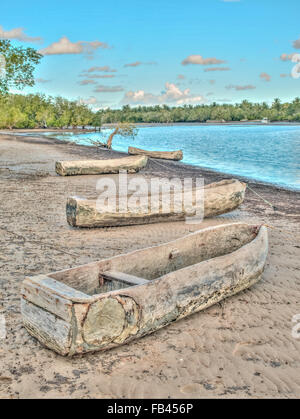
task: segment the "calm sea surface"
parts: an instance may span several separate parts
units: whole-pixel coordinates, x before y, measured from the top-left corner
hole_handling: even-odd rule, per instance
[[[230,174],[243,176],[260,181],[267,182],[295,189],[300,190],[300,126],[225,126],[170,126],[148,127],[139,128],[138,135],[134,140],[130,138],[114,137],[113,148],[119,151],[127,151],[129,145],[150,150],[171,150],[182,149],[184,156],[183,162]],[[88,133],[76,135],[71,134],[55,135],[59,139],[71,140],[83,144],[89,144],[88,139],[97,139],[104,140],[111,131],[103,130],[104,138],[98,133]],[[46,134],[54,136],[52,132]]]

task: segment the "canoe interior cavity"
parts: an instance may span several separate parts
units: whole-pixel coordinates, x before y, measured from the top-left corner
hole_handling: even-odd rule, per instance
[[[88,289],[85,289],[85,287],[81,287],[81,291],[88,295],[95,295],[104,293],[129,287],[131,285],[127,283],[116,279],[112,279],[104,278],[104,276],[100,274],[99,279],[97,283],[95,283],[94,287],[88,287]]]
[[[119,256],[82,266],[50,274],[48,276],[88,295],[94,295],[129,287],[143,284],[174,271],[217,257],[226,255],[235,251],[254,240],[258,233],[259,226],[237,223],[204,229],[166,244],[136,251],[128,254]]]
[[[92,295],[100,294],[112,291],[130,287],[130,286],[141,285],[147,283],[148,281],[142,278],[134,277],[136,276],[126,274],[122,272],[112,271],[107,271],[101,272],[99,274],[97,283],[95,283],[95,288],[91,290],[85,290],[85,294]]]

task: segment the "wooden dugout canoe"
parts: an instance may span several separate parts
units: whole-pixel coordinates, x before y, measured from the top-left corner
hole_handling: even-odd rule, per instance
[[[108,211],[110,210],[100,211],[97,210],[96,200],[89,200],[76,197],[71,197],[67,199],[66,210],[67,220],[70,226],[87,228],[117,226],[145,224],[161,222],[180,221],[184,220],[189,216],[195,215],[196,207],[192,213],[184,210],[180,212],[169,209],[160,208],[152,210],[141,206],[136,211],[126,212]],[[232,179],[210,184],[204,187],[204,217],[210,217],[226,213],[235,209],[243,202],[247,185],[235,179]]]
[[[165,244],[136,251],[63,271],[27,278],[23,281],[21,293],[21,309],[24,324],[29,333],[35,337],[44,345],[62,355],[69,355],[112,348],[153,332],[171,323],[208,307],[251,286],[259,280],[263,272],[268,250],[267,227],[236,223],[207,228]]]
[[[183,159],[183,153],[181,150],[171,151],[149,151],[133,147],[128,147],[128,154],[137,155],[144,155],[153,158],[162,159],[173,160],[178,161]]]
[[[122,170],[125,170],[129,173],[134,173],[139,171],[139,170],[147,165],[148,158],[145,156],[130,156],[117,159],[88,160],[72,161],[57,161],[55,167],[56,173],[62,176],[79,175],[87,175],[110,174],[118,173]]]

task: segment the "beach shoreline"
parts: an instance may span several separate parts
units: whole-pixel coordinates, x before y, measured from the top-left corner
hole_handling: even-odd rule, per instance
[[[67,224],[65,209],[67,197],[73,195],[93,198],[97,196],[96,183],[100,176],[58,176],[55,172],[55,161],[101,158],[106,159],[125,155],[116,151],[104,150],[49,138],[41,135],[24,136],[0,134],[0,296],[0,313],[6,320],[7,338],[0,340],[0,398],[166,398],[300,398],[300,368],[299,364],[300,340],[292,337],[293,319],[299,312],[300,291],[299,286],[299,221],[300,193],[270,185],[264,185],[249,181],[249,185],[261,198],[248,188],[244,203],[233,213],[206,220],[200,225],[189,225],[182,221],[116,228],[84,229],[72,228]],[[112,350],[70,358],[64,358],[45,348],[23,328],[20,307],[19,290],[24,278],[77,266],[135,250],[167,242],[208,226],[223,224],[230,222],[244,222],[268,226],[270,244],[267,264],[261,281],[250,289],[139,340]],[[230,176],[177,162],[150,160],[147,167],[134,176],[140,176],[148,180],[154,176],[169,178],[175,175],[181,178],[203,176],[206,184],[221,180]],[[275,211],[266,201],[275,206]]]
[[[181,122],[159,123],[154,123],[142,122],[134,123],[135,126],[140,127],[153,127],[176,126],[232,126],[238,126],[300,126],[300,122],[296,121],[271,121],[267,123],[264,123],[259,120],[251,120],[247,121],[227,121],[223,122],[219,121],[205,122]],[[26,133],[37,132],[37,133],[48,132],[95,132],[95,127],[83,128],[78,128],[29,128],[19,129],[15,128],[10,130],[8,129],[1,129],[0,132],[5,134],[6,133]],[[115,127],[118,123],[104,123],[100,128],[106,128]]]
[[[222,178],[235,177],[248,184],[258,185],[257,186],[274,188],[277,190],[289,191],[297,193],[300,193],[300,189],[295,189],[295,188],[264,181],[248,177],[227,172],[224,172],[208,168],[194,164],[186,163],[180,161],[176,162],[154,159],[162,164],[170,165],[170,170],[172,170],[172,166],[176,166],[179,165],[182,169],[184,171],[200,170],[203,176],[221,176]],[[33,130],[12,130],[0,131],[0,135],[10,135],[15,136],[26,134],[27,137],[31,137],[33,133],[33,138],[41,136],[43,138],[48,139],[57,143],[68,143],[68,141],[41,134],[46,131],[43,129],[35,129]],[[111,153],[111,156],[128,156],[128,153],[112,149],[110,150],[103,148],[98,150],[95,157],[99,158],[99,152],[101,152],[100,159],[107,153]],[[47,132],[60,133],[76,133],[78,134],[83,133],[94,132],[94,131],[78,129],[77,130],[67,129],[60,130],[47,130]],[[97,147],[81,144],[73,143],[75,146],[86,147],[95,151]],[[160,126],[169,126],[162,124],[157,124]]]

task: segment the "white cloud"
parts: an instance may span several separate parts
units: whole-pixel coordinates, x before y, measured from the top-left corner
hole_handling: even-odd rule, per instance
[[[300,38],[298,39],[293,42],[293,47],[296,49],[300,49]]]
[[[121,86],[110,86],[98,85],[94,90],[94,92],[111,93],[124,91],[124,88]]]
[[[67,37],[62,37],[59,41],[51,44],[47,47],[38,51],[43,55],[51,55],[74,54],[82,54],[80,53],[92,54],[96,50],[100,48],[107,49],[108,45],[99,41],[94,41],[90,42],[84,41],[71,42]]]
[[[117,72],[117,70],[115,69],[110,68],[112,67],[105,65],[107,66],[96,66],[92,67],[87,70],[83,70],[83,73],[101,72]]]
[[[271,76],[268,74],[264,72],[263,71],[260,75],[260,78],[266,82],[269,82],[271,80]]]
[[[124,65],[124,67],[137,67],[143,65],[154,65],[157,63],[155,62],[145,62],[138,61],[130,63]]]
[[[124,67],[136,67],[141,65],[142,63],[140,61],[136,61],[136,62],[125,64]]]
[[[159,95],[148,93],[143,90],[126,92],[122,100],[122,103],[131,104],[153,104],[172,103],[177,105],[197,103],[201,103],[205,102],[204,97],[199,95],[193,95],[190,93],[190,89],[180,90],[180,88],[173,83],[166,82],[165,86],[165,90]]]
[[[86,99],[81,99],[77,102],[84,104],[91,105],[97,104],[98,102],[96,98],[97,97],[92,96]]]
[[[3,27],[0,24],[0,39],[14,39],[25,42],[38,42],[42,40],[42,38],[40,37],[31,37],[26,35],[23,28],[19,27],[20,28],[16,28],[6,31],[5,31]]]
[[[282,78],[293,77],[291,73],[285,74],[287,73],[284,73],[280,74],[281,79]]]
[[[41,83],[42,84],[43,83],[47,83],[52,81],[50,80],[49,80],[41,78],[36,78],[35,81],[37,83]]]
[[[296,53],[288,54],[284,53],[280,56],[280,60],[285,61],[291,61],[293,59],[294,55],[298,54]]]
[[[229,71],[232,69],[228,67],[210,67],[212,68],[207,68],[203,70],[206,72],[222,71]]]
[[[191,55],[189,56],[180,63],[183,65],[195,64],[198,65],[212,65],[225,63],[227,61],[216,59],[218,58],[211,57],[213,58],[204,58],[200,55]]]
[[[152,103],[156,102],[154,100],[155,96],[149,93],[147,93],[143,90],[139,90],[137,91],[130,91],[125,93],[123,100],[124,103],[134,103],[138,104],[147,103]]]
[[[247,90],[256,89],[256,87],[252,85],[229,85],[225,87],[227,88],[225,89],[234,89],[238,91]]]
[[[83,80],[78,83],[80,85],[84,85],[95,84],[97,83],[93,80],[89,79],[84,79],[86,80]]]
[[[101,79],[112,78],[116,77],[115,75],[111,74],[82,74],[78,76],[81,77],[85,77],[91,79]]]

